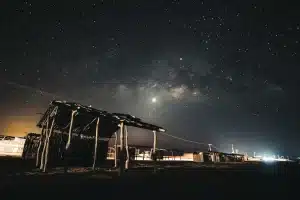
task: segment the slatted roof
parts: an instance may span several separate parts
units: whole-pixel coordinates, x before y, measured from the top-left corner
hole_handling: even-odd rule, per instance
[[[128,114],[118,113],[110,113],[106,111],[96,109],[89,106],[85,106],[78,103],[61,101],[52,101],[48,108],[42,116],[37,125],[40,128],[47,125],[48,115],[53,116],[55,112],[56,114],[54,130],[58,130],[63,132],[67,132],[69,128],[71,119],[72,111],[77,111],[74,117],[73,128],[73,132],[75,133],[87,135],[95,135],[95,131],[96,121],[100,117],[99,130],[100,137],[110,137],[112,133],[118,130],[120,122],[123,121],[124,125],[155,131],[160,132],[165,132],[164,128],[142,121],[141,119],[134,116]]]

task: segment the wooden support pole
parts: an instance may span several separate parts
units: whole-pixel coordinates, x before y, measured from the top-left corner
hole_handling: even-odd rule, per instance
[[[156,148],[157,138],[156,131],[153,131],[154,140],[153,141],[153,151],[154,165],[154,173],[156,173],[156,166],[157,168],[156,163]]]
[[[120,148],[121,146],[120,150],[123,150],[124,144],[124,125],[123,120],[120,125]]]
[[[74,119],[74,117],[77,111],[75,110],[73,110],[71,116],[71,120],[69,130],[68,136],[68,140],[66,145],[66,149],[69,149],[70,144],[71,146],[72,131]]]
[[[94,156],[93,165],[92,169],[95,170],[95,168],[97,157],[98,142],[99,132],[99,126],[100,118],[98,117],[96,126],[95,141]]]
[[[119,161],[120,161],[119,164],[119,176],[121,176],[124,171],[124,123],[125,122],[121,121],[120,126],[120,146]]]
[[[129,166],[130,157],[129,154],[128,139],[128,131],[127,126],[124,126],[125,134],[125,142],[126,156],[125,169],[127,170]]]
[[[53,129],[55,122],[55,117],[53,117],[51,127],[49,131],[48,136],[46,140],[46,144],[45,144],[46,146],[45,159],[43,168],[43,172],[46,172],[47,168],[48,159],[49,155],[49,151],[50,141],[53,130]]]
[[[64,140],[63,135],[65,134],[61,133],[60,136],[59,142],[58,146],[59,144],[60,156],[59,154],[61,161],[64,161],[65,152],[63,151],[65,151]]]
[[[31,143],[32,137],[28,134],[26,137],[25,141],[23,146],[22,159],[26,160],[28,156],[28,154],[29,154],[31,153],[29,147],[32,142]]]
[[[67,173],[68,169],[68,164],[67,159],[68,161],[68,155],[65,154],[67,154],[71,144],[72,134],[73,127],[74,117],[77,111],[75,110],[73,110],[71,115],[71,119],[69,128],[68,137],[67,143],[65,147],[63,156],[64,162],[64,172]]]
[[[153,153],[157,152],[156,151],[157,137],[156,131],[153,131],[154,140],[153,141]]]
[[[118,149],[118,136],[117,131],[113,134],[115,135],[115,139],[114,150],[115,148],[114,157],[114,165],[115,163],[114,167],[117,168],[118,164],[117,163]]]
[[[208,144],[209,148],[209,152],[213,151],[212,150],[211,145],[212,147],[212,144]]]
[[[38,167],[40,163],[40,160],[41,148],[45,133],[44,134],[45,130],[45,128],[44,125],[41,131],[41,134],[39,139],[39,143],[36,156],[36,167]]]
[[[41,171],[44,167],[45,158],[46,146],[46,140],[48,136],[49,132],[49,128],[50,114],[47,118],[46,127],[44,139],[42,141],[43,148],[41,156],[40,167],[40,169]]]

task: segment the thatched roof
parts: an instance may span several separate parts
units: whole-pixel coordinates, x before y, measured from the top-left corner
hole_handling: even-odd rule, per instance
[[[120,122],[123,121],[125,125],[139,128],[146,129],[159,132],[166,132],[163,128],[155,125],[144,122],[140,119],[128,114],[116,113],[110,113],[106,111],[100,110],[87,106],[82,105],[77,103],[69,102],[56,101],[52,101],[46,111],[41,118],[37,125],[40,128],[46,125],[48,117],[53,115],[56,112],[54,131],[67,132],[69,128],[71,119],[72,111],[77,111],[74,117],[73,126],[73,133],[82,134],[86,135],[91,136],[95,135],[95,130],[96,122],[98,117],[100,118],[99,129],[99,137],[111,137],[112,133],[118,130]]]

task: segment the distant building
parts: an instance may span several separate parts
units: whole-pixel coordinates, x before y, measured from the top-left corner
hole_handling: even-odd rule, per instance
[[[157,160],[160,161],[178,161],[201,162],[242,162],[245,160],[245,156],[241,154],[231,154],[220,152],[193,152],[191,153],[173,149],[156,149]],[[153,150],[152,147],[148,146],[140,146],[132,145],[130,146],[129,147],[129,152],[131,159],[131,160],[135,160],[146,161],[152,160],[152,154]],[[115,151],[113,147],[109,147],[107,158],[107,159],[112,160],[114,159]]]
[[[232,154],[220,152],[195,152],[193,161],[196,162],[242,162],[245,160],[245,156],[241,154],[236,154],[230,153]]]
[[[0,135],[0,156],[12,156],[21,157],[22,155],[23,150],[25,141],[25,138],[20,137],[8,136]]]
[[[152,160],[152,157],[153,149],[151,146],[133,145],[129,145],[129,153],[132,160],[143,160],[147,161]],[[179,150],[173,149],[156,149],[156,153],[158,161],[159,160],[182,160],[186,159],[186,161],[192,161],[192,157],[191,155],[188,159],[184,154],[184,152]],[[111,160],[114,159],[115,150],[114,147],[109,147],[107,158],[107,159]]]

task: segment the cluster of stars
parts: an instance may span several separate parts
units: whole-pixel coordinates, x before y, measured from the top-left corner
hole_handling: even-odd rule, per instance
[[[252,25],[247,22],[247,11],[236,9],[233,13],[229,5],[217,8],[207,1],[198,2],[200,11],[191,10],[192,15],[187,17],[183,21],[179,10],[187,4],[181,1],[175,0],[170,4],[165,4],[152,10],[166,14],[159,22],[152,22],[143,18],[134,17],[125,23],[132,24],[137,29],[131,32],[125,28],[112,17],[108,25],[103,25],[103,18],[111,15],[100,9],[104,3],[94,3],[87,6],[78,6],[83,4],[75,4],[69,13],[70,19],[61,17],[60,19],[50,17],[47,33],[41,35],[34,33],[34,37],[27,34],[23,41],[25,45],[20,44],[20,54],[15,57],[25,57],[21,60],[28,65],[35,62],[37,58],[43,57],[45,53],[48,58],[36,65],[34,69],[25,69],[11,70],[7,67],[8,59],[0,58],[5,73],[10,74],[14,73],[24,77],[37,80],[41,84],[49,72],[64,83],[74,82],[70,80],[81,81],[99,87],[114,78],[118,79],[118,83],[111,87],[117,88],[122,82],[131,81],[148,90],[156,90],[163,95],[151,98],[163,100],[173,100],[201,102],[214,99],[218,101],[228,98],[223,92],[229,93],[234,99],[239,97],[240,88],[258,88],[262,91],[283,93],[284,89],[273,81],[264,81],[270,78],[264,76],[262,72],[276,61],[273,57],[277,59],[285,59],[287,55],[294,59],[298,58],[299,42],[298,37],[289,37],[295,33],[299,33],[300,25],[296,24],[287,25],[279,28],[270,22],[263,20]],[[127,64],[127,59],[136,60],[135,54],[148,48],[149,43],[156,43],[153,35],[160,31],[169,33],[182,32],[194,38],[197,54],[189,58],[184,58],[189,52],[176,49],[182,56],[174,56],[177,61],[171,64],[172,56],[162,56],[167,62],[166,67],[157,73],[166,73],[165,77],[154,80],[155,84],[139,84],[148,80],[153,80],[153,77],[139,77],[142,63],[138,61]],[[34,20],[38,20],[34,10],[35,4],[25,0],[22,5],[18,5],[15,9],[22,17],[25,12]],[[195,72],[195,68],[206,68],[202,65],[192,64],[194,57],[199,57],[203,60],[209,60],[210,72],[203,75],[199,72]],[[245,7],[260,18],[268,11],[263,6],[248,3]],[[122,73],[126,71],[135,72],[136,76],[126,74],[124,78],[107,76],[109,71],[111,74]],[[139,50],[133,53],[127,52],[136,40],[140,41],[144,46],[136,46]],[[58,5],[52,4],[45,6],[44,11],[50,13],[60,9]],[[42,41],[43,45],[42,49],[38,56],[31,51]],[[71,54],[66,62],[61,55],[66,53],[59,48],[67,49]],[[45,70],[41,67],[49,62],[53,69]],[[137,12],[145,7],[141,4],[135,6]],[[236,103],[236,108],[244,107],[240,103]],[[266,103],[262,102],[263,107],[270,108]],[[57,44],[65,44],[65,46],[56,47]],[[140,59],[144,61],[149,62],[150,59]],[[163,66],[157,63],[151,66]],[[120,68],[131,68],[131,70],[124,70]],[[263,32],[258,31],[258,27],[262,28]],[[161,47],[168,46],[162,42]],[[129,42],[121,39],[126,37]],[[82,22],[88,22],[83,27]],[[107,29],[111,30],[101,35]],[[131,35],[136,31],[138,35]],[[71,38],[70,33],[76,35]],[[145,32],[150,34],[144,36]],[[138,39],[129,40],[134,37]],[[73,31],[75,27],[80,27]],[[77,62],[72,62],[73,58]],[[280,110],[277,106],[276,111]]]

